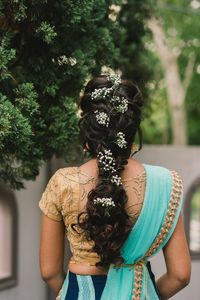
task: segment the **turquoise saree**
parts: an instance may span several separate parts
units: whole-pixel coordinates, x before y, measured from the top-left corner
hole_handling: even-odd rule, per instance
[[[146,187],[143,206],[139,216],[126,241],[121,249],[121,254],[124,259],[124,263],[116,268],[114,265],[110,265],[105,286],[100,300],[158,300],[159,298],[147,268],[147,260],[162,249],[170,238],[176,226],[181,209],[182,197],[182,182],[180,176],[174,171],[170,171],[166,168],[144,164],[146,175]],[[69,281],[67,275],[62,288],[61,300],[65,300],[65,296],[67,291]],[[78,299],[83,300],[95,300],[95,295],[86,299],[81,294]],[[92,285],[91,283],[87,285],[91,291]]]
[[[122,248],[121,253],[125,261],[125,263],[118,268],[112,265],[110,266],[105,287],[100,300],[154,300],[159,299],[149,275],[146,265],[148,259],[154,255],[163,248],[171,236],[175,228],[181,210],[182,194],[182,182],[180,176],[175,172],[159,166],[144,165],[146,172],[146,188],[143,206],[139,217]]]

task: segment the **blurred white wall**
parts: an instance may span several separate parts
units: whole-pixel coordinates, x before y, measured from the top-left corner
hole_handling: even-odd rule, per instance
[[[35,182],[28,182],[26,185],[26,189],[15,192],[18,208],[19,217],[18,222],[18,283],[16,287],[14,287],[0,291],[0,300],[45,300],[46,298],[47,289],[45,283],[41,279],[39,269],[39,239],[40,217],[40,213],[38,207],[38,203],[47,180],[46,170],[46,166],[45,164]]]

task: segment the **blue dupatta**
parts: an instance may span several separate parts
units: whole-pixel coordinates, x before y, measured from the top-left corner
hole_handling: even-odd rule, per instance
[[[182,197],[182,182],[180,176],[174,171],[170,171],[164,167],[154,166],[143,164],[146,171],[146,187],[143,206],[139,216],[136,222],[122,248],[121,253],[126,263],[117,268],[113,265],[110,266],[105,287],[100,300],[158,300],[159,298],[156,292],[146,266],[147,259],[151,257],[164,247],[171,236],[176,226],[181,209]],[[68,286],[68,274],[61,289],[61,300],[64,300]]]
[[[147,165],[145,163],[144,167],[146,171],[146,188],[143,206],[139,217],[123,246],[121,252],[121,253],[126,262],[121,267],[116,269],[113,265],[110,266],[105,287],[100,300],[144,300],[142,299],[154,300],[159,299],[156,293],[151,280],[150,280],[146,265],[146,262],[148,258],[156,254],[159,250],[163,248],[171,236],[175,228],[181,210],[182,194],[182,182],[180,176],[174,171],[170,171],[163,167]]]

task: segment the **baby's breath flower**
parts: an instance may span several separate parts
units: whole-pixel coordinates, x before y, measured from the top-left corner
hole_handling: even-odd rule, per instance
[[[111,178],[111,182],[117,185],[118,186],[122,185],[121,177],[116,174],[117,175],[113,175]]]
[[[127,147],[127,143],[125,139],[125,134],[122,132],[118,132],[116,137],[117,139],[116,140],[116,144],[121,148],[126,148]]]
[[[112,82],[114,88],[117,88],[121,83],[121,76],[119,75],[108,75],[107,78],[107,80]]]
[[[99,112],[97,109],[94,113],[96,114],[96,119],[99,124],[107,127],[109,126],[109,123],[110,119],[107,113],[103,112]]]
[[[120,113],[124,113],[127,111],[128,107],[128,100],[124,97],[114,96],[115,91],[119,86],[121,83],[121,79],[120,75],[108,75],[106,79],[112,83],[112,86],[108,88],[106,87],[95,89],[91,94],[91,99],[94,100],[109,100],[111,104],[113,104],[115,110]]]
[[[104,171],[110,171],[114,172],[116,171],[115,168],[115,160],[112,153],[110,149],[108,150],[104,150],[104,152],[99,152],[97,156],[98,160],[100,165]]]
[[[112,88],[108,88],[104,87],[102,88],[96,89],[92,92],[91,97],[92,100],[106,99],[106,97],[108,97],[112,91]]]
[[[128,101],[125,97],[113,96],[111,100],[110,99],[111,103],[113,103],[115,110],[120,113],[125,113],[128,109]]]
[[[115,207],[115,204],[111,197],[104,197],[102,198],[98,197],[94,199],[94,203],[97,204],[101,204],[102,206],[109,207]]]

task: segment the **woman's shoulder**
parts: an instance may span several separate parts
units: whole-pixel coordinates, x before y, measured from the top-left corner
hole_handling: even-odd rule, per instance
[[[153,171],[157,173],[158,174],[162,174],[166,173],[177,172],[177,170],[172,169],[174,168],[170,168],[160,165],[158,165],[148,164],[145,163],[143,164],[145,168]]]
[[[71,167],[63,167],[58,169],[55,173],[55,175],[57,174],[59,176],[64,176],[62,177],[69,176],[74,176],[76,175],[78,171],[78,167],[74,166],[69,166]]]
[[[181,175],[179,171],[172,168],[168,168],[164,166],[160,165],[143,164],[147,172],[153,177],[158,180],[160,179],[163,180],[165,179],[170,181],[173,180],[173,181],[179,179],[177,180],[181,180]]]
[[[64,189],[65,190],[73,183],[79,182],[78,181],[78,175],[77,177],[78,171],[78,167],[74,167],[63,167],[56,170],[52,175],[50,179],[49,178],[48,186],[52,185],[60,189],[60,191]]]

